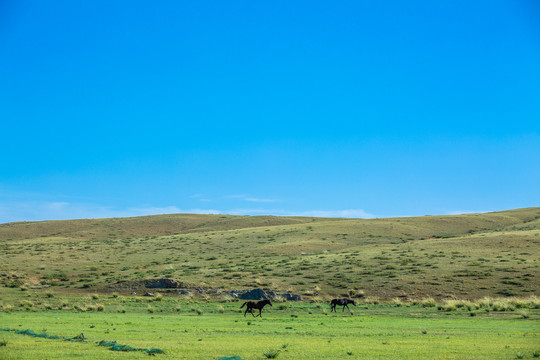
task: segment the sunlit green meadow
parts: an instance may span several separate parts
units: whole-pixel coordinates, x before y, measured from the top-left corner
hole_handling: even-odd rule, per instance
[[[226,356],[239,356],[243,359],[266,359],[272,349],[279,359],[529,359],[540,356],[540,310],[528,309],[524,312],[490,312],[479,310],[439,311],[435,307],[425,308],[420,305],[398,306],[387,304],[368,305],[364,304],[352,308],[352,313],[347,311],[329,312],[329,305],[325,303],[277,303],[263,311],[263,318],[244,317],[239,308],[241,302],[226,303],[167,299],[158,301],[134,298],[126,301],[129,306],[117,307],[107,303],[104,311],[13,311],[0,313],[0,329],[30,329],[37,333],[70,337],[83,333],[87,340],[82,343],[38,338],[0,330],[0,341],[6,344],[0,347],[0,359],[130,359],[148,357],[145,352],[117,352],[96,345],[101,340],[114,341],[137,348],[159,348],[167,353],[154,355],[163,359],[215,359]]]

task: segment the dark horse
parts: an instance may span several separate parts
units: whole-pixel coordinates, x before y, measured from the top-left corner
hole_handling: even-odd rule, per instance
[[[244,313],[244,317],[246,316],[247,312],[249,312],[255,317],[257,316],[253,314],[253,309],[258,309],[260,314],[256,315],[262,317],[262,309],[263,309],[265,305],[270,304],[268,305],[272,306],[272,304],[270,300],[262,300],[257,302],[251,301],[246,302],[239,308],[244,308],[242,307],[246,306],[246,309]]]
[[[356,304],[354,300],[344,298],[342,299],[333,299],[331,302],[331,312],[334,311],[336,311],[336,305],[343,306],[343,310],[342,310],[343,312],[346,306],[349,311],[350,311],[348,304],[352,304],[352,305],[356,306]]]

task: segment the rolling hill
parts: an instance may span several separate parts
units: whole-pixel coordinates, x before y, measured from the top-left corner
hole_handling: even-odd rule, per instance
[[[395,297],[416,298],[427,296],[442,297],[477,298],[485,296],[517,296],[540,295],[540,207],[488,213],[450,216],[431,216],[396,218],[364,219],[176,214],[126,218],[6,223],[0,225],[0,286],[17,287],[52,287],[57,291],[113,291],[115,284],[136,283],[146,279],[173,278],[187,287],[216,288],[227,290],[260,287],[312,296],[347,294],[391,299]]]

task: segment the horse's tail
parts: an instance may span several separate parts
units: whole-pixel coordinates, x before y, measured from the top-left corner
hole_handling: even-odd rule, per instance
[[[246,304],[246,302],[244,302],[240,308],[240,309],[244,307]]]

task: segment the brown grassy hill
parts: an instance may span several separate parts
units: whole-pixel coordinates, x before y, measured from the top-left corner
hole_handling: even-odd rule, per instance
[[[226,230],[241,228],[295,224],[321,220],[316,218],[261,216],[202,215],[196,214],[170,214],[162,215],[122,218],[91,219],[26,222],[17,222],[0,224],[0,239],[5,241],[27,239],[42,237],[61,237],[73,239],[108,239],[148,236],[162,236],[181,233]]]
[[[310,295],[332,295],[350,292],[385,298],[397,297],[448,296],[477,298],[483,296],[539,295],[540,281],[540,207],[480,214],[373,219],[338,219],[262,216],[198,215],[182,214],[124,218],[34,222],[0,224],[0,260],[4,286],[51,286],[65,291],[106,289],[113,283],[164,277],[169,277],[194,285],[230,289],[260,286]]]

